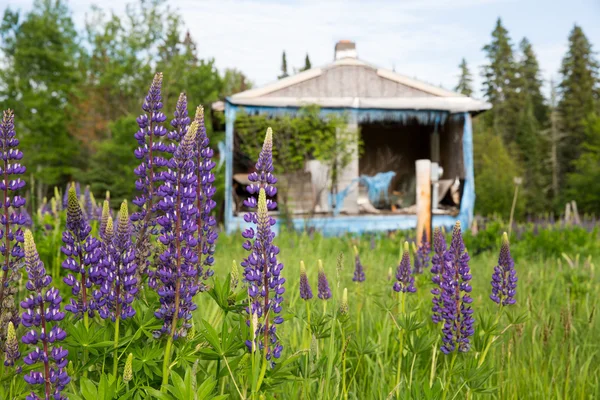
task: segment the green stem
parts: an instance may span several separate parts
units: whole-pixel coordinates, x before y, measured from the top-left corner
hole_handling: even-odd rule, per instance
[[[451,363],[446,379],[446,383],[444,387],[443,393],[442,400],[445,400],[447,396],[451,380],[451,377],[457,355],[456,350],[453,354]]]
[[[171,349],[173,340],[173,336],[169,336],[165,347],[165,351],[163,363],[163,376],[161,388],[161,392],[166,392],[169,379],[169,367],[171,355]]]
[[[86,367],[88,356],[88,352],[87,347],[84,347],[83,354],[84,375],[84,377],[88,377],[88,368]],[[83,316],[84,326],[86,330],[86,334],[88,333],[89,329],[89,320],[88,313],[84,312]]]
[[[400,396],[400,391],[401,371],[402,359],[403,355],[404,337],[404,330],[400,327],[399,336],[399,349],[397,370],[396,389],[398,399]],[[399,293],[400,311],[400,315],[404,317],[405,311],[405,293]]]
[[[266,372],[268,361],[266,358],[266,353],[267,351],[265,349],[265,354],[263,358],[260,373],[259,375],[257,384],[256,389],[257,393],[259,391],[266,373]]]
[[[438,352],[437,351],[437,345],[439,340],[439,336],[438,338],[433,346],[432,353],[432,359],[430,375],[429,387],[431,388],[433,386],[433,382],[435,378],[436,364]]]
[[[116,380],[118,369],[118,353],[119,339],[120,317],[120,313],[118,313],[116,317],[115,325],[114,342],[114,357],[113,374]]]
[[[343,326],[341,327],[342,347],[342,392],[345,396],[346,392],[346,359],[345,344],[346,338],[344,332]]]

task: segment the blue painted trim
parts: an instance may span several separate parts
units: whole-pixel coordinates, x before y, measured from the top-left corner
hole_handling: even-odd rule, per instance
[[[473,137],[471,117],[469,113],[464,113],[463,144],[463,151],[465,174],[465,184],[461,200],[460,214],[460,218],[462,229],[469,229],[473,220],[473,215],[475,199],[474,173],[473,150]]]
[[[234,132],[234,126],[236,115],[236,107],[232,106],[227,102],[225,105],[226,129],[225,145],[226,157],[225,185],[225,206],[224,219],[226,230],[230,231],[229,227],[232,226],[231,221],[233,217],[233,208],[232,185],[231,185],[233,173],[233,154]]]

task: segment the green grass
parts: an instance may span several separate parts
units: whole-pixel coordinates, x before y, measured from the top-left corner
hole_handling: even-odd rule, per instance
[[[317,236],[282,234],[275,239],[281,250],[279,258],[285,265],[286,290],[284,308],[287,320],[277,328],[285,349],[282,360],[297,352],[304,352],[287,381],[274,387],[270,392],[278,398],[342,398],[342,331],[349,341],[345,355],[347,398],[368,399],[394,398],[399,357],[399,325],[420,324],[420,328],[406,333],[400,373],[399,398],[438,398],[446,387],[446,398],[549,399],[590,399],[600,397],[600,327],[597,315],[600,287],[592,259],[571,266],[566,258],[552,258],[542,261],[539,253],[515,259],[519,277],[517,304],[508,308],[509,314],[502,317],[496,328],[492,327],[498,313],[497,305],[489,299],[491,275],[497,256],[490,251],[473,257],[471,262],[476,331],[471,351],[458,357],[450,372],[451,357],[439,352],[439,328],[430,322],[431,294],[430,274],[426,272],[416,278],[417,293],[406,297],[406,312],[411,317],[399,316],[397,295],[391,289],[393,281],[388,281],[388,270],[397,266],[402,238],[378,238],[373,250],[369,239],[327,239]],[[331,343],[331,321],[319,324],[318,319],[322,312],[322,301],[316,298],[317,259],[322,259],[332,288],[333,299],[328,302],[327,311],[330,318],[337,308],[344,288],[349,292],[349,321],[337,326]],[[305,262],[315,298],[309,302],[314,331],[324,330],[316,357],[312,352],[308,364],[304,358],[311,347],[307,336],[306,303],[299,297],[298,278],[301,259]],[[233,259],[240,261],[245,254],[237,237],[222,236],[218,244],[216,275],[226,275]],[[354,263],[351,245],[358,245],[367,280],[361,284],[352,283]],[[203,296],[200,309],[215,327],[220,321],[212,303]],[[492,345],[482,366],[478,366],[486,341],[500,331],[499,337]],[[336,260],[340,252],[346,256],[339,282],[336,276]],[[526,317],[521,323],[511,324],[508,319]],[[309,379],[304,372],[306,365],[312,366]]]

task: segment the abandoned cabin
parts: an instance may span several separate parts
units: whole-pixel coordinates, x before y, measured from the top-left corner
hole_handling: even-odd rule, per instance
[[[471,116],[491,108],[490,104],[372,65],[358,58],[355,43],[343,40],[335,45],[334,61],[327,65],[307,70],[258,88],[247,90],[227,98],[224,104],[226,139],[221,145],[226,157],[225,227],[228,233],[245,228],[243,199],[248,196],[243,189],[247,183],[248,168],[237,160],[235,121],[240,112],[251,114],[264,114],[270,117],[296,114],[303,106],[317,104],[323,117],[333,113],[343,113],[348,121],[346,132],[360,136],[363,148],[359,155],[358,146],[351,160],[339,173],[335,188],[330,179],[330,167],[316,160],[307,160],[305,171],[288,176],[278,176],[280,182],[287,182],[287,216],[296,229],[316,229],[327,235],[408,229],[416,228],[416,160],[429,160],[432,173],[432,225],[450,227],[458,220],[467,227],[472,219],[475,199]],[[276,218],[279,211],[272,212]]]

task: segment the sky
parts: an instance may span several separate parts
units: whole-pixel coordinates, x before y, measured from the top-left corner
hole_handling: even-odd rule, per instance
[[[544,79],[548,82],[550,78],[559,79],[558,72],[562,58],[566,52],[568,35],[574,24],[580,25],[596,50],[600,51],[600,0],[300,0],[171,0],[167,3],[181,13],[195,41],[201,58],[214,58],[218,68],[238,68],[257,86],[274,81],[280,73],[282,51],[286,51],[289,71],[304,66],[304,56],[308,53],[313,66],[325,65],[333,60],[335,43],[342,39],[356,41],[358,57],[380,67],[393,69],[402,74],[451,89],[456,85],[459,71],[458,66],[462,58],[466,59],[474,78],[476,95],[481,95],[480,66],[486,62],[482,47],[491,40],[491,33],[499,16],[516,46],[524,36],[530,40],[538,57]],[[123,14],[125,0],[70,0],[69,3],[76,25],[81,28],[92,3]],[[8,5],[25,11],[31,8],[33,0],[8,0]]]

